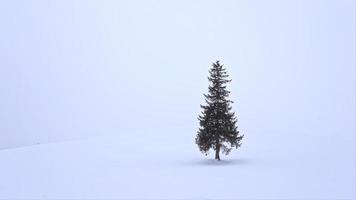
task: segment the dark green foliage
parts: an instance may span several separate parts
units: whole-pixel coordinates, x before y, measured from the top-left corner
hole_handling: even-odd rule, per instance
[[[226,83],[231,82],[225,68],[217,61],[215,62],[210,70],[210,77],[207,78],[210,81],[209,92],[205,97],[206,105],[201,105],[202,111],[198,118],[200,122],[200,127],[196,138],[196,142],[201,152],[207,155],[210,149],[215,150],[215,159],[220,160],[219,154],[221,149],[227,156],[234,147],[236,148],[240,147],[243,135],[239,135],[239,131],[237,129],[237,119],[234,112],[231,112],[232,107],[229,105],[234,102],[228,99],[230,91],[226,90]]]

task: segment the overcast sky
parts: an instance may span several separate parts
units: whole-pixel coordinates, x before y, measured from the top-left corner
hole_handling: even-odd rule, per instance
[[[247,134],[253,127],[268,128],[290,127],[294,129],[307,130],[310,135],[336,134],[355,141],[355,0],[252,0],[247,1],[223,0],[136,1],[80,0],[49,1],[45,0],[19,1],[15,0],[0,2],[0,148],[10,147],[107,134],[126,134],[133,130],[161,129],[168,133],[178,127],[194,138],[197,126],[197,116],[208,85],[207,78],[209,68],[212,62],[218,59],[225,65],[233,80],[231,84],[233,107],[239,118],[239,128]]]

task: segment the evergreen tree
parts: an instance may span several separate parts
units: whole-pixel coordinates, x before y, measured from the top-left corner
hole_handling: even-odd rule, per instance
[[[231,92],[226,89],[226,83],[231,82],[226,71],[225,67],[217,61],[212,66],[209,72],[210,76],[208,79],[210,83],[209,88],[209,93],[204,95],[205,97],[206,105],[201,105],[202,111],[198,118],[200,122],[200,127],[196,138],[196,142],[201,152],[207,155],[210,149],[215,150],[215,159],[220,161],[220,150],[222,150],[227,156],[234,147],[239,148],[243,137],[243,135],[239,135],[239,131],[237,129],[237,119],[234,112],[231,111],[232,107],[229,105],[234,102],[229,99],[229,93]]]

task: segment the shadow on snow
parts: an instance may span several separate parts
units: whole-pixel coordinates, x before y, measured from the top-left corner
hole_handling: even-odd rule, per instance
[[[214,159],[205,159],[195,160],[189,161],[184,163],[184,165],[198,166],[222,166],[241,165],[247,165],[252,164],[255,162],[252,160],[243,158],[239,158],[237,159],[226,159],[218,161]]]

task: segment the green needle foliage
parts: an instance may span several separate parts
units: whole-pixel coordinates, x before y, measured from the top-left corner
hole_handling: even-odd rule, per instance
[[[212,66],[209,72],[211,77],[207,77],[210,83],[208,95],[204,94],[206,103],[206,105],[201,105],[202,111],[198,118],[200,123],[200,127],[195,140],[201,152],[208,155],[210,149],[215,150],[215,159],[220,161],[220,149],[227,156],[233,148],[239,148],[241,145],[241,141],[244,135],[239,135],[239,131],[237,129],[237,119],[234,112],[231,111],[232,107],[229,105],[233,103],[233,101],[229,100],[229,93],[231,92],[226,89],[226,84],[231,82],[224,66],[219,63],[217,60]]]

